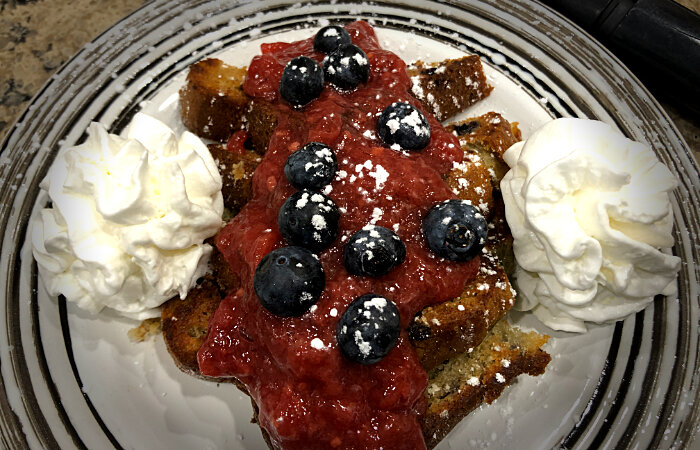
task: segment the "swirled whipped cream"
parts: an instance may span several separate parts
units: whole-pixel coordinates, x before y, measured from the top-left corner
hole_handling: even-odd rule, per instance
[[[32,225],[33,254],[38,264],[41,279],[51,295],[63,294],[67,300],[95,313],[105,307],[139,319],[153,315],[156,307],[175,295],[182,297],[206,271],[211,248],[202,242],[217,232],[222,224],[223,201],[221,192],[222,182],[214,161],[205,144],[192,133],[184,132],[178,139],[169,127],[152,117],[139,112],[130,125],[126,139],[108,133],[102,124],[92,123],[88,129],[89,136],[83,144],[61,150],[40,187],[48,193],[53,206],[41,210]]]
[[[673,220],[669,192],[678,184],[670,172],[646,145],[627,139],[603,122],[579,119],[558,119],[544,125],[525,142],[516,143],[504,153],[504,159],[511,168],[501,182],[507,220],[514,238],[514,251],[517,262],[516,281],[520,294],[515,308],[532,311],[544,323],[553,329],[574,332],[586,332],[585,321],[600,323],[619,320],[644,308],[658,294],[672,295],[681,259],[658,249],[667,249],[673,246],[672,228]]]

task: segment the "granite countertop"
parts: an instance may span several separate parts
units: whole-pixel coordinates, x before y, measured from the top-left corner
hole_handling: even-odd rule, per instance
[[[88,42],[126,15],[148,1],[142,0],[0,0],[0,66],[11,68],[0,73],[0,142],[13,123],[26,107],[33,96],[56,69]],[[700,119],[684,110],[682,105],[675,105],[661,101],[662,105],[681,132],[696,158],[700,162]],[[700,13],[700,0],[677,0],[681,4]]]

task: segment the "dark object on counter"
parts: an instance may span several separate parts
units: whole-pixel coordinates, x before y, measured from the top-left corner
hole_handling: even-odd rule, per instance
[[[592,34],[606,45],[630,67],[638,77],[651,86],[658,95],[671,97],[679,106],[692,109],[696,114],[700,112],[700,105],[697,101],[700,96],[700,16],[671,0],[542,0],[547,4],[568,17]]]

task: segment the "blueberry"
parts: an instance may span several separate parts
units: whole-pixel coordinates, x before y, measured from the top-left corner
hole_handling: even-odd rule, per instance
[[[377,130],[380,137],[387,145],[391,146],[398,145],[402,149],[417,151],[426,147],[430,141],[431,133],[430,126],[425,117],[420,111],[410,104],[405,102],[395,102],[384,109],[380,116],[377,126]]]
[[[469,261],[480,253],[487,239],[487,224],[485,218],[478,209],[467,202],[462,200],[448,200],[432,207],[423,220],[423,232],[428,246],[432,252],[444,258],[455,261]]]
[[[314,50],[325,53],[329,53],[335,50],[339,45],[351,43],[351,38],[348,32],[343,27],[335,25],[332,25],[321,28],[315,36],[314,39]]]
[[[344,356],[354,362],[367,365],[376,363],[386,356],[396,344],[400,333],[400,321],[399,312],[394,302],[384,297],[373,294],[365,294],[355,299],[349,306],[339,321],[337,331],[337,339],[340,349]]]
[[[278,226],[282,235],[289,244],[302,246],[316,252],[320,251],[329,246],[335,239],[337,235],[339,215],[339,211],[333,200],[323,194],[307,190],[301,190],[291,195],[280,208],[278,215]]]
[[[291,184],[298,189],[304,189],[317,190],[330,183],[334,178],[337,168],[337,160],[335,154],[331,148],[324,144],[317,142],[311,142],[290,155],[285,163],[284,170],[285,175]]]
[[[303,106],[318,97],[323,89],[324,83],[323,71],[316,61],[306,56],[300,56],[291,60],[285,67],[281,79],[279,87],[280,95],[291,104],[295,106]]]
[[[340,89],[348,90],[356,88],[359,84],[367,82],[369,75],[369,62],[365,53],[358,47],[352,44],[345,44],[340,46],[326,57],[323,62],[325,79]]]
[[[406,254],[405,246],[397,234],[385,227],[369,225],[352,235],[345,246],[344,255],[344,264],[350,274],[362,276],[380,276],[386,274],[393,268],[399,265],[404,261]]]
[[[301,247],[290,246],[274,250],[263,257],[256,269],[253,285],[256,294],[263,307],[273,314],[284,317],[299,316],[306,312],[309,308],[317,302],[325,287],[325,275],[321,264],[314,254]]]

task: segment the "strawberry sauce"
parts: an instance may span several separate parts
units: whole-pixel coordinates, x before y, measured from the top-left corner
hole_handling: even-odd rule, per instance
[[[253,198],[218,235],[217,245],[240,281],[242,287],[225,298],[210,321],[208,337],[197,354],[202,374],[215,377],[234,377],[244,383],[259,409],[258,419],[276,447],[295,449],[320,448],[425,448],[419,419],[425,408],[424,392],[428,378],[411,346],[405,329],[416,313],[427,306],[456,297],[477,272],[479,258],[463,264],[440,259],[426,248],[420,222],[430,206],[455,197],[441,176],[464,156],[457,140],[409,94],[410,83],[403,60],[380,47],[373,29],[365,22],[353,22],[346,27],[353,40],[367,54],[370,64],[370,81],[351,92],[339,92],[327,83],[319,98],[296,110],[279,97],[278,87],[285,64],[295,56],[306,55],[321,63],[324,55],[313,50],[313,38],[289,44],[265,44],[263,54],[252,59],[244,88],[249,96],[270,102],[277,111],[278,123],[265,154],[253,177]],[[338,170],[334,181],[324,190],[341,210],[338,239],[319,255],[326,277],[326,287],[317,305],[300,317],[278,318],[262,308],[252,288],[255,267],[268,252],[286,245],[277,228],[277,212],[287,197],[295,191],[283,174],[283,165],[290,154],[312,140],[325,143],[337,152]],[[354,298],[371,292],[392,299],[399,309],[403,331],[395,348],[377,364],[366,366],[346,360],[338,349],[335,334],[339,319]],[[343,265],[343,245],[352,234],[371,222],[395,231],[406,245],[406,261],[381,278],[350,276]],[[431,142],[420,153],[391,150],[377,137],[376,122],[382,110],[395,101],[408,101],[423,112],[431,125]]]

